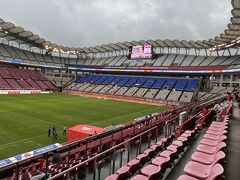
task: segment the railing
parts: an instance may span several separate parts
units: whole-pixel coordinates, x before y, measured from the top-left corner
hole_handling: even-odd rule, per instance
[[[61,172],[55,176],[48,178],[52,180],[60,178],[60,177],[64,177],[68,178],[69,174],[75,169],[79,167],[85,167],[92,162],[93,162],[93,180],[97,180],[96,179],[100,180],[101,172],[102,171],[98,169],[99,173],[97,178],[96,173],[97,168],[99,168],[98,164],[99,158],[105,155],[106,154],[111,153],[113,161],[111,165],[111,172],[114,173],[115,171],[115,154],[119,148],[120,150],[124,145],[132,143],[129,143],[135,140],[138,140],[139,144],[137,144],[138,153],[136,156],[141,153],[141,145],[143,137],[148,137],[148,149],[150,146],[150,134],[155,130],[156,134],[154,137],[157,143],[157,139],[159,134],[159,128],[163,128],[163,133],[165,137],[168,137],[172,135],[175,129],[178,124],[178,116],[174,116],[176,117],[171,118],[168,120],[166,120],[164,125],[163,126],[159,126],[157,125],[123,142],[91,158],[72,167],[66,170]],[[211,100],[207,102],[203,102],[202,104],[198,104],[195,108],[201,107],[204,105],[211,105],[223,98],[226,96],[222,96]],[[191,117],[192,118],[194,118],[199,115],[199,111]],[[128,156],[127,162],[129,162],[129,146],[128,149]],[[120,159],[122,160],[122,153]],[[120,168],[122,165],[121,163]]]
[[[175,128],[178,124],[178,116],[174,116],[176,117],[169,118],[169,119],[165,121],[163,126],[159,126],[157,125],[134,137],[121,143],[120,144],[113,147],[108,150],[101,153],[91,158],[72,167],[50,178],[51,179],[55,179],[65,175],[66,176],[75,168],[83,166],[90,163],[92,160],[94,163],[93,180],[95,180],[96,176],[95,174],[96,168],[96,160],[103,155],[109,152],[113,151],[113,159],[115,159],[114,156],[115,150],[127,143],[138,138],[145,134],[148,134],[150,131],[158,129],[159,127],[163,127],[164,129],[164,136],[167,137],[171,135],[175,129]],[[200,107],[207,105],[211,105],[225,97],[226,96],[220,96],[220,97],[212,99],[213,100],[202,102],[204,103],[197,103],[199,104],[195,105],[195,109],[199,108],[198,109],[195,115],[193,115],[192,119],[193,118],[199,114]],[[114,172],[115,168],[114,164],[113,162],[112,168],[113,168],[112,172]],[[183,107],[182,110],[187,108],[188,107]],[[141,139],[140,137],[140,141],[141,143]],[[129,157],[128,160],[129,162]]]
[[[69,158],[76,150],[81,151],[86,155],[90,146],[94,143],[98,142],[100,149],[97,153],[98,154],[106,153],[106,149],[102,149],[102,147],[108,138],[107,144],[108,143],[110,144],[110,148],[119,147],[118,145],[113,144],[114,140],[114,135],[120,135],[120,144],[128,142],[128,138],[132,139],[139,136],[138,134],[140,134],[148,132],[152,129],[159,127],[164,127],[164,133],[165,137],[166,137],[172,134],[178,122],[178,114],[183,111],[189,111],[189,109],[194,109],[193,113],[196,114],[201,108],[204,105],[214,104],[217,101],[225,97],[226,96],[215,97],[210,100],[206,100],[199,102],[195,103],[191,103],[187,106],[181,107],[176,109],[173,116],[172,111],[163,112],[149,118],[147,118],[139,122],[131,122],[124,125],[126,126],[109,131],[99,135],[95,135],[82,140],[77,141],[69,144],[63,145],[63,147],[59,148],[58,151],[61,152],[63,157],[68,157],[67,163],[69,168]],[[13,169],[15,169],[17,179],[19,176],[19,169],[21,166],[25,166],[30,163],[31,159],[36,159],[41,157],[45,157],[45,161],[48,162],[48,153],[40,156],[35,156],[28,160],[23,160],[9,166],[3,169],[4,170],[12,172]],[[132,131],[128,137],[124,137],[125,133],[128,129]],[[45,173],[47,176],[48,163],[46,163]],[[0,174],[2,174],[1,171],[0,169]],[[91,160],[86,160],[89,162]],[[66,170],[67,172],[71,170]]]
[[[137,154],[140,154],[141,152],[141,146],[143,137],[147,135],[147,137],[149,137],[151,133],[151,132],[155,131],[156,134],[155,139],[157,143],[157,139],[159,131],[159,127],[157,126],[154,127],[133,137],[101,153],[100,153],[93,157],[89,158],[89,159],[79,163],[80,164],[75,165],[64,171],[63,171],[52,177],[48,178],[50,180],[66,177],[68,180],[69,178],[69,173],[76,170],[76,168],[81,167],[85,167],[91,163],[92,161],[93,163],[93,180],[97,179],[96,178],[97,161],[103,157],[107,155],[105,154],[112,154],[113,158],[111,159],[113,159],[111,172],[114,173],[115,171],[115,155],[117,151],[127,144],[129,145],[128,148],[128,154],[127,156],[128,160],[127,160],[129,163],[129,155],[131,147],[131,142],[136,140],[140,143],[138,143]],[[148,145],[149,143],[148,147],[150,147],[150,138],[148,138]],[[97,178],[100,179],[100,177]]]

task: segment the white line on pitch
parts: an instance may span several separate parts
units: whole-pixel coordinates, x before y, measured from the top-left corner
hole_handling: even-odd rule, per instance
[[[16,143],[25,141],[33,139],[38,137],[45,136],[47,135],[45,134],[41,134],[43,135],[36,136],[29,138],[24,139],[17,141],[12,142],[0,145],[0,147],[3,146],[14,144]]]

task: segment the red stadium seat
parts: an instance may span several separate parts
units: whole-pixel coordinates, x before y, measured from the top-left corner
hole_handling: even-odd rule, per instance
[[[220,161],[221,160],[224,158],[225,158],[225,154],[221,151],[220,151],[215,154],[208,154],[201,152],[196,152],[192,155],[191,160],[197,162],[207,165],[210,165],[211,164],[216,160]]]
[[[146,166],[142,169],[141,170],[141,174],[143,174],[143,175],[148,177],[149,180],[154,180],[159,179],[163,176],[161,172],[161,168],[160,166],[156,166],[151,164]]]
[[[165,172],[167,168],[171,167],[170,157],[165,157],[159,156],[155,158],[154,158],[151,163],[154,165],[162,167],[161,168],[161,172],[163,173]]]
[[[228,138],[224,135],[221,136],[217,139],[219,140],[215,140],[203,139],[200,141],[200,144],[211,146],[214,146],[212,147],[216,146],[221,142],[227,139]]]
[[[144,151],[145,155],[146,153],[147,155],[151,160],[156,154],[156,152],[152,149],[148,149]]]
[[[143,175],[137,175],[132,178],[130,179],[133,180],[149,180],[149,178]]]
[[[214,154],[219,151],[226,147],[226,143],[222,142],[221,142],[216,146],[212,146],[201,144],[200,143],[197,147],[197,151],[209,154]]]
[[[217,135],[223,135],[227,134],[227,131],[225,130],[216,131],[212,130],[208,130],[206,133],[206,134]]]
[[[191,176],[186,175],[182,175],[176,180],[200,180]]]

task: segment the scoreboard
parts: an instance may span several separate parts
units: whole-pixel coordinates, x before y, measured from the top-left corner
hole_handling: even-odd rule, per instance
[[[153,54],[153,49],[152,45],[137,45],[135,46],[131,46],[129,49],[129,54],[131,59],[151,59]]]

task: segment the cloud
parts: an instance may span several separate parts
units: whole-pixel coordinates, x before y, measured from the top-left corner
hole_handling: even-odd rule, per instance
[[[197,1],[193,0],[173,0],[169,1],[163,0],[75,0],[20,0],[1,0],[1,14],[3,19],[11,22],[33,32],[50,41],[68,46],[77,46],[82,47],[87,46],[92,46],[117,42],[146,39],[173,39],[200,40],[213,38],[223,32],[227,27],[231,14],[231,2],[224,0],[201,0]]]

